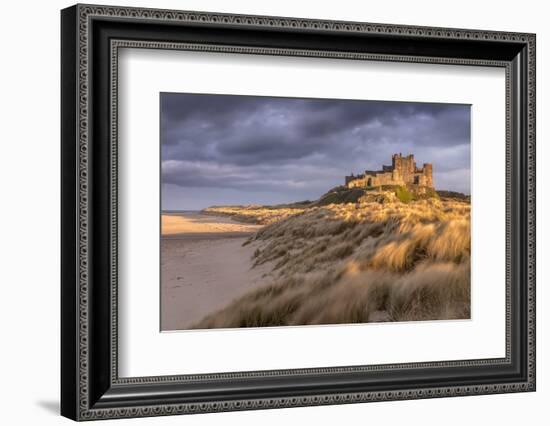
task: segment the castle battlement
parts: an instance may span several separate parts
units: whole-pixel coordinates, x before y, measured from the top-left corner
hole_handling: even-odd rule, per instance
[[[381,171],[375,171],[367,170],[363,173],[358,175],[353,174],[345,177],[345,184],[348,188],[365,187],[374,187],[384,185],[416,185],[434,188],[433,181],[433,168],[431,163],[424,163],[422,168],[417,168],[413,155],[404,156],[400,153],[392,155],[392,166],[383,165]]]

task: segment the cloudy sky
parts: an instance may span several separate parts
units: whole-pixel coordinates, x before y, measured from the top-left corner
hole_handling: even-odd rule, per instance
[[[382,164],[391,164],[392,153],[413,154],[419,167],[425,162],[433,163],[435,188],[470,193],[470,105],[288,98],[170,93],[160,93],[162,209],[167,210],[197,210],[211,205],[232,204],[272,204],[316,199],[330,189],[344,183],[344,176],[353,173],[357,174],[367,169],[381,169]]]

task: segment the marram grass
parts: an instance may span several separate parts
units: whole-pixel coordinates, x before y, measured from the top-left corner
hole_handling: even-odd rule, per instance
[[[256,233],[248,242],[256,245],[253,261],[254,266],[269,264],[272,272],[265,277],[268,283],[235,300],[223,309],[209,315],[194,325],[195,328],[220,328],[397,321],[463,319],[470,318],[470,205],[468,201],[428,199],[404,202],[361,202],[285,210],[256,207],[243,213],[243,208],[233,207],[231,213],[246,215],[246,220],[251,220],[253,209],[259,223],[270,223]]]

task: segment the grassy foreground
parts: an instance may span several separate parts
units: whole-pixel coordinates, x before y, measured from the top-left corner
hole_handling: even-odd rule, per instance
[[[296,207],[226,207],[226,214],[268,224],[246,242],[258,245],[253,258],[255,266],[266,263],[273,266],[268,278],[270,284],[252,291],[195,324],[194,328],[219,328],[425,320],[466,319],[470,317],[470,202],[461,200],[434,198],[403,202],[392,198],[376,201],[363,197],[354,202]]]

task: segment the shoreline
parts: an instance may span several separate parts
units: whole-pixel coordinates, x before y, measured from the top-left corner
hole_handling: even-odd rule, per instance
[[[170,331],[192,329],[193,325],[201,321],[204,317],[217,311],[248,292],[257,288],[268,282],[264,275],[269,271],[267,266],[252,268],[252,257],[256,248],[254,244],[243,245],[262,225],[243,224],[225,216],[205,215],[199,212],[176,213],[162,215],[163,232],[161,238],[161,331]]]
[[[249,236],[256,232],[264,226],[252,223],[247,223],[236,220],[228,216],[208,214],[200,212],[184,212],[180,213],[163,213],[161,216],[161,238],[165,238],[177,235],[181,237],[192,235],[207,235],[218,234],[229,237],[233,234],[244,236]]]
[[[201,232],[196,232],[192,233],[177,233],[166,235],[161,235],[161,240],[208,240],[227,239],[242,238],[247,239],[255,234],[255,232]]]

